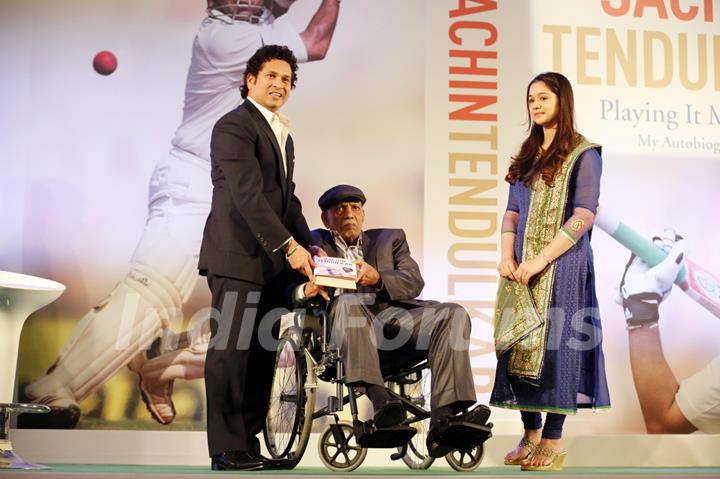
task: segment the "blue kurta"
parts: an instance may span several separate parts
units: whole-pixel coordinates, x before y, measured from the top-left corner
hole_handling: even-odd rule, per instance
[[[495,382],[490,401],[493,406],[532,411],[574,413],[578,407],[607,408],[610,404],[602,347],[602,333],[595,287],[592,249],[590,245],[592,229],[582,235],[575,245],[557,259],[549,312],[545,355],[540,377],[536,383],[508,374],[508,364],[511,353],[507,351],[498,360]],[[578,158],[570,179],[570,187],[564,213],[564,222],[569,219],[575,207],[582,207],[596,213],[602,159],[595,149],[589,149]],[[530,204],[530,188],[517,180],[510,187],[508,209],[520,213],[514,248],[516,260],[520,263]]]

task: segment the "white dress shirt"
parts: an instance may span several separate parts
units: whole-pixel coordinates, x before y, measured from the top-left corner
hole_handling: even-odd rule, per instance
[[[281,113],[271,111],[248,96],[247,99],[252,102],[264,116],[274,133],[279,144],[282,156],[284,171],[287,176],[287,160],[286,149],[287,139],[289,135],[290,119]]]

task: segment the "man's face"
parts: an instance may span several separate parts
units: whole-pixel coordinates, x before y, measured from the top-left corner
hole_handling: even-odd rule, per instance
[[[362,230],[364,219],[364,211],[362,203],[358,201],[347,201],[335,205],[322,213],[322,221],[326,228],[337,231],[348,245],[355,243],[359,237]]]
[[[276,59],[272,59],[265,62],[258,73],[257,77],[251,74],[247,75],[248,96],[272,112],[276,112],[284,105],[290,93],[292,80],[292,70],[290,65],[283,60]]]

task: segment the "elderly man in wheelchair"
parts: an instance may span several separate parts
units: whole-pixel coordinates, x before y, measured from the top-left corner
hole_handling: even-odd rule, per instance
[[[457,471],[474,470],[482,460],[483,444],[491,435],[492,424],[487,422],[490,410],[482,404],[470,409],[476,401],[468,349],[471,324],[467,312],[457,304],[415,300],[425,285],[417,263],[413,260],[403,231],[399,229],[374,229],[363,231],[365,195],[360,189],[349,185],[338,185],[325,192],[319,200],[322,221],[326,228],[313,231],[314,240],[328,255],[353,260],[358,269],[356,290],[326,289],[312,282],[298,284],[292,293],[295,304],[306,308],[295,315],[293,326],[285,329],[279,341],[275,376],[264,436],[269,451],[273,457],[300,460],[307,444],[313,420],[325,416],[333,416],[319,440],[320,457],[328,468],[340,471],[354,470],[362,461],[369,447],[398,448],[392,459],[402,459],[412,469],[428,468],[435,458],[444,456]],[[329,395],[327,405],[315,412],[314,405],[318,379],[336,383],[336,395]],[[373,418],[362,422],[358,417],[357,397],[366,394],[373,406]],[[353,423],[340,422],[337,414],[349,402]]]

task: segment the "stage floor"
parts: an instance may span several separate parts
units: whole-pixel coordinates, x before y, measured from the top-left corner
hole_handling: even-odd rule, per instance
[[[67,479],[74,478],[115,479],[119,477],[138,476],[144,479],[155,478],[190,478],[195,479],[230,474],[238,474],[238,472],[212,472],[208,467],[196,466],[152,466],[58,464],[52,465],[53,469],[34,471],[12,470],[0,470],[0,477],[17,478],[40,478]],[[239,473],[250,477],[261,476],[268,479],[276,477],[294,477],[300,479],[321,477],[326,478],[339,478],[351,475],[358,477],[372,477],[425,476],[435,478],[451,478],[460,475],[471,475],[492,478],[527,478],[530,472],[522,472],[516,467],[483,467],[471,473],[459,473],[448,467],[437,467],[424,471],[414,471],[407,469],[362,467],[351,473],[335,473],[324,468],[300,467],[289,471],[260,471]],[[541,474],[545,478],[564,477],[586,477],[594,479],[610,478],[614,479],[623,478],[658,477],[669,479],[693,477],[704,478],[720,478],[720,468],[567,468],[559,472]]]

